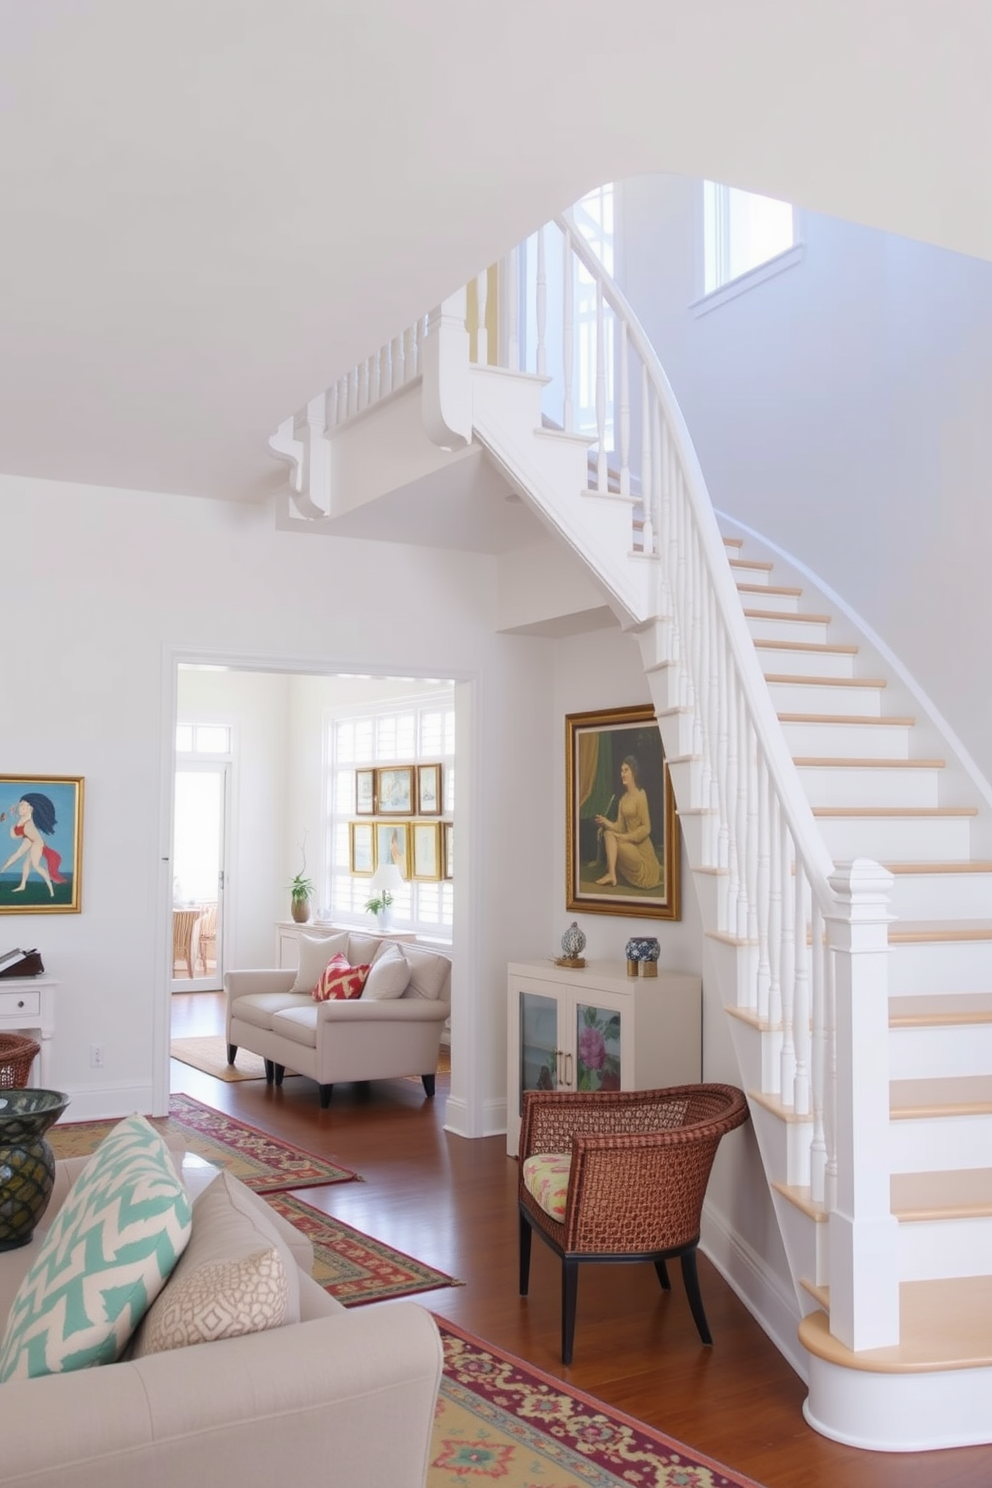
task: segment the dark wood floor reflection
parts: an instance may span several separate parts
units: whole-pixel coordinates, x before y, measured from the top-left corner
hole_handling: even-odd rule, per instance
[[[559,1361],[559,1277],[557,1263],[545,1247],[535,1241],[528,1300],[517,1292],[516,1167],[500,1137],[468,1141],[443,1131],[446,1080],[441,1076],[435,1101],[426,1100],[419,1080],[336,1086],[330,1109],[320,1111],[316,1085],[297,1076],[278,1090],[259,1080],[225,1083],[172,1060],[172,1087],[299,1145],[358,1171],[366,1181],[305,1190],[300,1198],[460,1279],[465,1285],[424,1294],[418,1300],[437,1313],[773,1488],[987,1488],[992,1481],[992,1447],[923,1454],[868,1454],[827,1441],[808,1427],[801,1416],[805,1387],[705,1258],[700,1259],[701,1287],[715,1342],[710,1349],[701,1347],[675,1267],[672,1293],[662,1294],[650,1266],[585,1267],[580,1276],[574,1364],[566,1370]],[[221,1032],[223,1027],[222,995],[183,993],[173,996],[173,1033],[178,1037]]]

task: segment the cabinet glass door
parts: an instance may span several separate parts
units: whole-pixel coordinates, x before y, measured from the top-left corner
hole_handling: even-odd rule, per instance
[[[551,1090],[557,1089],[558,1033],[558,1006],[556,998],[520,991],[520,1060],[519,1083],[522,1109],[522,1092],[530,1089]]]
[[[575,1048],[576,1052],[576,1074],[575,1089],[579,1091],[619,1091],[621,1087],[621,1015],[616,1009],[597,1007],[579,1002],[576,1006]]]

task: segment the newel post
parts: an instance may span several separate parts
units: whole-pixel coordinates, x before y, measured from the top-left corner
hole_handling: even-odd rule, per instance
[[[472,439],[472,397],[469,367],[470,343],[466,322],[466,291],[464,287],[430,312],[422,353],[421,411],[424,428],[430,440],[444,450],[463,449]]]
[[[900,1336],[897,1225],[890,1209],[889,1113],[888,932],[892,876],[875,861],[860,859],[838,866],[829,881],[836,896],[836,911],[825,918],[835,981],[837,1196],[830,1218],[830,1331],[841,1343],[855,1351],[898,1344]]]

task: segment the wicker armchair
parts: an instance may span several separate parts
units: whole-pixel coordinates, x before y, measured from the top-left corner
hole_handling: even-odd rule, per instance
[[[528,1293],[532,1233],[536,1230],[562,1261],[562,1363],[568,1365],[572,1359],[579,1261],[642,1261],[654,1263],[663,1290],[670,1290],[665,1260],[679,1256],[689,1305],[704,1345],[712,1342],[699,1290],[696,1261],[702,1203],[719,1139],[749,1119],[743,1091],[720,1084],[698,1084],[650,1091],[585,1093],[529,1091],[524,1094],[519,1146],[520,1172],[518,1181],[520,1294]],[[567,1174],[559,1177],[559,1190],[564,1189],[564,1206],[559,1218],[550,1210],[561,1209],[561,1190],[556,1200],[546,1191],[535,1197],[541,1176],[538,1155],[561,1154],[569,1158]]]

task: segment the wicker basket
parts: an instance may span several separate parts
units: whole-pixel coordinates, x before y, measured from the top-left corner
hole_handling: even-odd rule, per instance
[[[0,1033],[0,1088],[26,1088],[34,1060],[39,1052],[40,1046],[37,1041],[24,1035]]]

